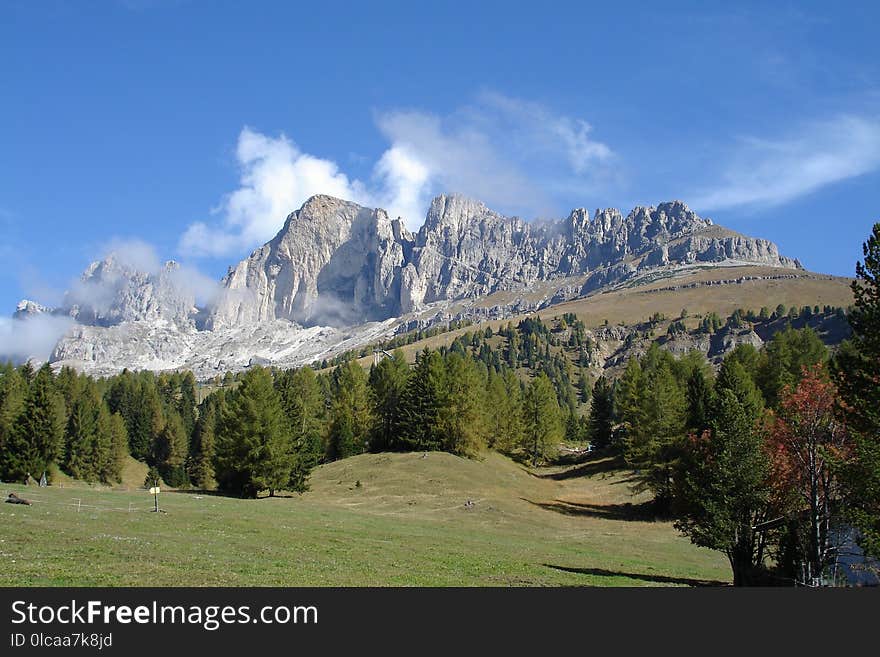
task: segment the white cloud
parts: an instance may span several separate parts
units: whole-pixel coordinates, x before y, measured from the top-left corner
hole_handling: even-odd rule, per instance
[[[810,193],[828,185],[867,173],[880,168],[880,119],[844,115],[826,121],[807,124],[797,133],[780,140],[744,138],[723,171],[721,184],[712,189],[690,196],[692,206],[703,211],[758,204],[779,205]]]
[[[379,167],[378,172],[383,191],[378,196],[393,209],[400,200],[415,199],[409,203],[402,203],[401,212],[392,212],[403,215],[411,227],[418,227],[423,219],[432,195],[441,192],[460,193],[478,198],[490,205],[516,208],[525,213],[537,212],[546,207],[546,202],[538,184],[530,179],[513,158],[504,156],[504,148],[490,132],[474,121],[455,116],[444,119],[426,113],[411,111],[394,111],[378,117],[378,127],[392,145],[379,164],[384,165],[387,156],[397,154],[394,159],[406,165],[395,167]],[[420,176],[406,176],[417,167],[420,171]],[[402,192],[390,193],[401,182]]]
[[[117,239],[109,241],[101,250],[100,269],[89,276],[81,277],[71,282],[64,296],[63,306],[67,308],[76,305],[99,314],[105,314],[118,302],[119,296],[129,284],[126,272],[133,271],[154,276],[163,271],[164,265],[154,245],[138,239]],[[199,307],[211,306],[220,294],[221,286],[219,281],[206,275],[190,264],[179,263],[167,279],[177,295],[183,298],[192,296]],[[115,264],[105,268],[103,263],[110,258]]]
[[[564,186],[559,181],[576,183],[582,189],[588,186],[596,171],[607,165],[614,155],[609,147],[591,138],[591,127],[582,120],[555,114],[540,104],[484,92],[471,104],[445,117],[415,110],[395,110],[377,114],[377,127],[390,144],[373,166],[372,176],[365,182],[347,176],[335,162],[304,153],[285,135],[274,138],[244,127],[238,139],[237,158],[241,171],[240,187],[226,197],[217,209],[218,221],[191,223],[180,240],[179,251],[196,256],[238,255],[271,239],[281,227],[286,216],[314,194],[328,194],[370,206],[385,208],[392,217],[401,216],[412,230],[420,227],[432,196],[441,192],[456,192],[475,197],[503,211],[532,216],[547,212],[554,204],[552,192]]]
[[[135,238],[128,239],[116,238],[105,244],[102,250],[107,255],[112,254],[116,261],[134,270],[152,274],[160,271],[162,263],[154,246],[148,242]]]
[[[592,167],[598,166],[612,159],[613,153],[606,144],[593,140],[589,135],[593,127],[584,120],[552,113],[544,106],[538,103],[512,98],[495,93],[487,92],[480,96],[482,104],[489,108],[494,108],[508,124],[504,128],[512,139],[529,155],[533,157],[543,155],[556,158],[560,153],[565,155],[572,170],[577,174],[587,174]]]
[[[0,317],[0,360],[10,359],[17,362],[33,359],[44,361],[48,359],[59,339],[74,325],[74,321],[69,317],[42,314],[18,319]]]
[[[216,212],[223,216],[220,226],[200,222],[190,225],[180,241],[180,251],[197,256],[216,256],[239,252],[267,241],[277,232],[290,212],[296,209],[310,196],[321,193],[363,202],[368,199],[359,183],[350,181],[334,162],[304,153],[284,135],[272,138],[245,127],[239,135],[236,156],[241,169],[241,186],[225,198]]]

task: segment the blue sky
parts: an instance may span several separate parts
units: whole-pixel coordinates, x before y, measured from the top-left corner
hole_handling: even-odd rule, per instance
[[[324,191],[387,207],[418,227],[431,194],[451,190],[479,197],[495,209],[527,218],[563,216],[575,207],[621,207],[681,198],[701,214],[744,233],[770,238],[813,270],[850,276],[872,223],[880,219],[880,5],[876,3],[663,3],[410,3],[213,2],[146,0],[70,2],[4,0],[0,2],[0,239],[0,314],[9,313],[23,296],[53,303],[86,265],[114,246],[135,244],[157,258],[183,260],[213,279],[280,228],[285,215],[312,193]]]

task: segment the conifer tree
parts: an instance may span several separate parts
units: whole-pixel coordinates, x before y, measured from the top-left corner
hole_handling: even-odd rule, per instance
[[[204,405],[204,409],[197,420],[193,438],[189,470],[189,477],[197,488],[205,490],[213,488],[216,484],[213,464],[216,441],[217,417],[217,404],[212,400]]]
[[[523,432],[522,413],[522,393],[519,381],[510,369],[506,369],[503,375],[490,374],[486,395],[487,427],[488,442],[489,446],[503,453],[510,453],[522,443]]]
[[[66,418],[63,399],[55,390],[51,367],[47,363],[34,375],[25,399],[23,409],[16,423],[11,442],[7,444],[15,455],[16,462],[10,474],[17,478],[24,478],[28,473],[37,478],[62,456],[64,429]]]
[[[112,416],[100,396],[96,396],[96,428],[90,456],[90,470],[94,479],[106,483],[112,483],[114,476],[114,465]]]
[[[399,445],[398,433],[401,413],[401,400],[409,378],[409,366],[402,351],[397,348],[390,358],[384,358],[370,371],[369,382],[371,391],[374,423],[371,429],[370,449],[375,452],[393,449]]]
[[[627,437],[624,456],[629,464],[638,470],[636,491],[651,490],[659,507],[666,510],[671,502],[673,474],[684,437],[686,414],[686,407],[684,391],[674,375],[670,353],[658,349],[655,342],[644,358],[644,380],[643,393],[640,400],[639,423],[631,428]]]
[[[294,448],[302,462],[310,468],[318,464],[324,453],[323,443],[325,426],[325,394],[317,377],[311,368],[301,368],[296,370],[285,372],[276,379],[276,386],[279,390],[283,407],[289,421]]]
[[[166,416],[164,425],[154,443],[152,458],[152,463],[156,466],[165,482],[169,485],[175,487],[181,487],[189,484],[185,466],[187,457],[189,453],[189,440],[182,420],[176,411],[172,410]]]
[[[23,411],[27,384],[19,371],[10,364],[0,366],[0,479],[18,479],[29,470],[23,462],[24,455],[17,452],[16,439],[17,421]]]
[[[399,434],[401,443],[401,449],[412,450],[441,450],[444,442],[440,426],[440,415],[445,387],[445,367],[439,354],[426,348],[417,357],[415,367],[411,373],[401,399]]]
[[[475,457],[486,445],[485,432],[484,397],[483,393],[485,384],[469,357],[462,357],[457,354],[451,354],[447,359],[444,393],[442,399],[440,418],[440,430],[445,439],[443,446],[446,451],[463,456]]]
[[[708,416],[712,401],[712,388],[709,383],[705,372],[699,368],[694,368],[687,381],[686,399],[687,407],[687,429],[699,435],[704,430],[708,427]]]
[[[716,385],[716,396],[710,419],[710,429],[699,436],[692,435],[684,451],[684,456],[677,471],[675,500],[679,516],[675,524],[695,544],[725,553],[731,565],[735,587],[758,583],[766,548],[766,533],[754,529],[772,516],[769,460],[758,424],[757,406],[750,400],[757,391],[739,363],[732,363],[726,384]]]
[[[522,446],[528,458],[534,466],[553,456],[555,445],[562,439],[562,430],[559,407],[554,389],[550,380],[545,373],[541,372],[532,381],[526,391],[523,407],[524,436]]]
[[[640,363],[636,358],[632,357],[628,362],[625,370],[617,385],[614,396],[616,407],[616,415],[620,420],[624,451],[628,445],[638,440],[639,432],[644,423],[644,417],[643,400],[646,395],[646,379]]]
[[[98,480],[98,469],[94,463],[96,438],[97,440],[99,399],[98,394],[93,382],[87,381],[73,399],[66,428],[66,456],[64,464],[65,470],[74,478],[92,482]]]
[[[579,399],[581,403],[587,403],[591,400],[592,389],[590,385],[588,376],[585,368],[581,368],[578,380]]]
[[[795,388],[802,377],[803,368],[810,368],[827,360],[828,350],[817,335],[811,328],[794,329],[789,326],[782,331],[777,332],[764,348],[764,352],[756,377],[767,404],[770,408],[776,408],[784,387]]]
[[[268,490],[270,496],[289,484],[295,458],[289,433],[289,425],[282,408],[280,397],[274,387],[270,371],[256,365],[242,376],[240,386],[227,395],[217,438],[214,461],[215,473],[220,489],[249,497],[256,497],[261,490]]]
[[[362,453],[368,449],[369,433],[373,420],[366,374],[361,366],[354,361],[349,361],[337,367],[333,374],[333,398],[330,413],[330,423],[327,444],[327,458],[331,460],[339,459]]]
[[[613,388],[605,376],[600,376],[593,388],[591,397],[592,397],[588,427],[588,438],[593,449],[602,449],[610,446],[612,442],[612,435],[614,419],[614,409]]]
[[[864,260],[856,264],[856,279],[852,284],[855,302],[847,318],[853,333],[851,339],[844,343],[836,357],[836,368],[838,372],[838,388],[844,403],[843,413],[854,439],[854,457],[845,469],[844,476],[851,519],[859,529],[861,535],[860,542],[868,554],[880,558],[880,223],[876,223],[869,238],[863,245]]]
[[[102,471],[101,476],[102,481],[122,483],[122,473],[125,462],[128,455],[128,438],[124,420],[119,413],[115,413],[110,416],[110,457],[106,463]]]

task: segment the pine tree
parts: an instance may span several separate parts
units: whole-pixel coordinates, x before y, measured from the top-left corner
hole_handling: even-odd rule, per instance
[[[766,534],[754,528],[771,516],[771,489],[769,461],[753,403],[748,399],[756,390],[739,363],[731,363],[730,387],[716,385],[717,392],[710,420],[710,428],[700,436],[691,436],[676,474],[676,505],[679,517],[674,525],[697,545],[724,552],[731,565],[735,587],[758,583],[766,548]]]
[[[21,478],[30,469],[26,462],[26,454],[18,452],[16,437],[17,421],[22,413],[24,407],[27,385],[19,370],[9,364],[0,366],[0,479],[8,480]]]
[[[443,446],[445,450],[455,454],[472,457],[477,455],[486,445],[483,389],[485,385],[470,358],[464,358],[456,354],[452,354],[447,358],[445,384],[442,400],[439,422],[440,430],[445,439]]]
[[[401,402],[409,377],[409,367],[402,351],[398,349],[394,351],[391,357],[382,359],[370,372],[369,379],[372,401],[374,423],[371,429],[370,448],[375,452],[394,449],[399,443],[397,432],[400,424]]]
[[[856,279],[852,284],[855,302],[847,318],[852,329],[852,337],[842,345],[836,357],[836,368],[838,372],[838,388],[844,404],[844,416],[854,438],[855,452],[852,462],[846,467],[844,475],[851,518],[861,533],[860,542],[868,554],[880,558],[880,223],[876,223],[869,238],[863,245],[864,261],[856,264]]]
[[[274,387],[270,371],[256,365],[242,376],[240,386],[227,396],[217,437],[214,462],[219,489],[254,498],[261,490],[268,490],[271,495],[288,485],[295,459],[288,423],[283,411],[280,397]]]
[[[533,466],[552,457],[555,445],[562,439],[562,430],[559,407],[554,389],[550,380],[545,373],[541,372],[533,380],[526,391],[523,407],[523,416],[524,430],[523,449]]]
[[[183,422],[177,412],[172,410],[167,414],[164,425],[154,443],[153,452],[151,462],[156,466],[165,482],[172,487],[182,487],[189,483],[185,466],[187,457],[189,453],[189,442]]]
[[[189,470],[189,476],[194,485],[200,489],[207,490],[212,488],[216,485],[213,464],[216,443],[217,415],[216,404],[212,399],[204,405],[204,411],[199,415],[194,433]]]
[[[333,374],[333,399],[330,412],[330,422],[326,454],[328,459],[335,460],[362,453],[368,449],[369,433],[373,420],[366,374],[361,366],[355,361],[349,361],[337,367]]]
[[[10,474],[16,478],[23,478],[28,474],[38,477],[62,456],[64,429],[66,418],[63,399],[55,390],[51,367],[46,363],[34,376],[26,396],[23,409],[16,423],[12,438],[7,445],[16,456],[17,466]]]
[[[511,370],[506,369],[503,375],[492,374],[489,379],[486,398],[488,428],[487,432],[489,446],[503,453],[510,453],[522,443],[523,432],[522,413],[522,395],[520,383]]]
[[[593,449],[602,449],[610,446],[612,442],[612,435],[614,419],[614,407],[613,388],[605,376],[600,376],[593,387],[588,429],[588,438]]]
[[[400,421],[398,433],[402,449],[415,451],[420,450],[439,450],[443,448],[444,439],[440,427],[440,414],[445,386],[445,369],[442,359],[437,352],[430,351],[426,348],[417,357],[415,366],[410,376],[401,398]]]

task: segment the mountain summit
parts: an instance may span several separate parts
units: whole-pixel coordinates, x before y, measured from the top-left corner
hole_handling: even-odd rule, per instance
[[[287,217],[278,235],[227,271],[210,303],[197,308],[196,296],[186,274],[172,261],[152,272],[141,272],[111,256],[90,266],[59,309],[47,309],[33,302],[21,302],[16,314],[21,317],[42,313],[71,316],[78,324],[57,344],[51,360],[102,373],[128,368],[168,369],[188,366],[202,375],[259,362],[299,364],[363,344],[407,327],[415,317],[423,325],[426,310],[497,293],[524,294],[536,284],[557,282],[576,297],[662,269],[741,264],[801,269],[800,262],[781,255],[773,242],[741,235],[698,216],[679,200],[652,207],[635,207],[625,218],[617,209],[575,209],[564,219],[538,224],[496,213],[478,201],[458,195],[441,195],[433,199],[422,227],[414,235],[385,212],[326,195],[315,195]],[[524,308],[513,304],[502,316]]]
[[[799,262],[780,255],[775,244],[765,240],[742,236],[698,216],[680,201],[633,209],[625,218],[615,209],[597,210],[591,219],[586,209],[576,209],[564,220],[537,225],[496,213],[478,201],[456,195],[440,195],[433,200],[422,228],[414,236],[382,209],[371,209],[328,196],[313,196],[299,210],[291,214],[276,237],[230,270],[222,282],[227,293],[210,314],[210,329],[270,319],[286,319],[306,325],[341,322],[349,324],[400,316],[430,303],[482,296],[560,277],[590,274],[584,292],[622,280],[650,267],[733,261],[797,269]]]

